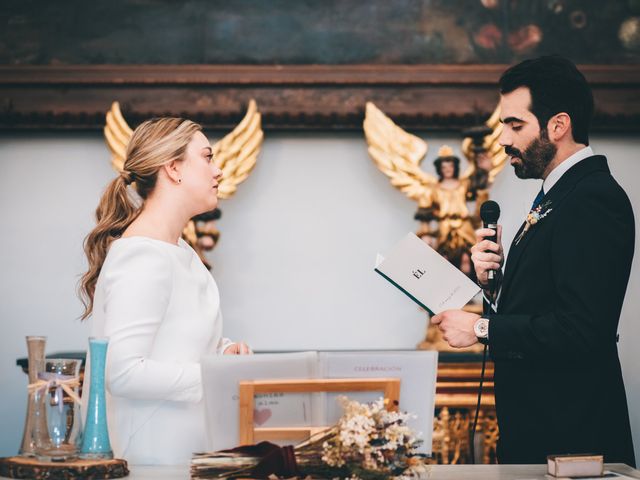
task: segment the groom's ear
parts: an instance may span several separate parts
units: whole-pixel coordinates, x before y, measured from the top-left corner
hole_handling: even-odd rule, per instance
[[[548,136],[550,140],[557,142],[563,139],[569,134],[573,140],[572,131],[572,125],[570,116],[566,112],[562,112],[557,114],[550,118],[547,127]]]

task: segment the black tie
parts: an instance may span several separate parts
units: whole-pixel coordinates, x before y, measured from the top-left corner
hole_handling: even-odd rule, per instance
[[[541,188],[539,192],[535,198],[531,207],[531,210],[533,210],[540,205],[541,202],[544,197],[545,194],[543,188]]]

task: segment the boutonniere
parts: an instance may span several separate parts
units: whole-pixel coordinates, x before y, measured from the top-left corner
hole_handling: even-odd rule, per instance
[[[548,207],[551,205],[551,201],[547,201],[542,203],[535,208],[530,211],[525,221],[525,225],[522,231],[514,243],[517,245],[531,227],[539,222],[549,214],[553,209]]]

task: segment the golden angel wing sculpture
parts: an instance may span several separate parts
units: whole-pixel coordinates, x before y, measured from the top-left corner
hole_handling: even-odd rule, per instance
[[[459,173],[460,161],[449,146],[440,147],[435,163],[439,179],[423,171],[420,166],[426,155],[428,148],[427,142],[403,130],[371,102],[366,105],[364,128],[369,154],[378,168],[390,178],[390,183],[419,204],[415,218],[422,223],[418,234],[455,264],[462,262],[464,256],[475,241],[474,229],[479,221],[477,211],[471,216],[466,203],[475,200],[478,206],[488,197],[488,190],[498,172],[504,167],[507,158],[498,143],[502,126],[499,120],[499,110],[495,111],[485,125],[469,130],[471,137],[462,141],[462,149],[470,164],[463,174]],[[431,228],[435,222],[437,228]]]
[[[111,108],[106,115],[106,123],[103,130],[106,143],[111,153],[112,157],[111,163],[113,168],[118,172],[122,171],[126,155],[126,149],[132,134],[132,130],[127,123],[121,112],[119,102],[112,102]]]
[[[498,105],[484,125],[486,128],[484,138],[475,139],[471,137],[466,137],[462,143],[462,150],[470,165],[464,175],[468,178],[475,170],[476,165],[480,164],[482,167],[482,161],[476,158],[479,151],[485,153],[487,164],[483,166],[488,172],[488,177],[489,185],[492,185],[498,173],[505,167],[508,157],[503,148],[499,143],[499,138],[502,132],[503,125],[500,121],[500,109]]]
[[[256,102],[252,99],[249,103],[247,113],[241,122],[228,134],[212,146],[215,161],[223,173],[218,192],[219,198],[228,199],[235,193],[237,186],[245,180],[254,168],[264,137],[261,125],[261,116],[257,109]]]
[[[432,188],[437,187],[438,179],[420,169],[420,165],[426,156],[428,149],[427,142],[401,128],[371,102],[367,102],[363,126],[368,145],[368,151],[376,166],[391,179],[391,184],[412,199],[418,201],[428,195]],[[482,143],[482,147],[491,163],[488,163],[489,185],[493,183],[498,173],[504,168],[508,157],[498,141],[502,128],[498,106],[484,125],[489,129]],[[462,180],[470,178],[477,170],[477,158],[478,149],[472,137],[466,137],[462,143],[461,149],[468,161],[468,166],[459,177]],[[443,151],[451,151],[444,147]]]
[[[364,130],[368,145],[368,151],[376,166],[386,175],[390,178],[392,185],[423,206],[429,206],[423,203],[428,201],[431,191],[437,184],[437,178],[425,172],[420,168],[420,164],[424,159],[428,150],[428,143],[418,137],[407,132],[398,126],[387,116],[371,102],[367,102],[364,124]]]
[[[218,188],[218,196],[223,199],[228,199],[235,193],[239,184],[246,180],[256,164],[263,140],[264,135],[261,125],[261,116],[257,108],[256,102],[252,99],[249,103],[247,111],[244,117],[232,131],[212,146],[214,160],[223,173]],[[113,168],[117,171],[121,171],[125,162],[127,146],[132,135],[132,131],[123,116],[118,102],[113,102],[111,109],[107,112],[104,133],[106,143],[111,153],[111,161]],[[210,247],[204,246],[198,247],[198,239],[203,233],[217,237],[218,234],[214,227],[208,226],[201,232],[193,220],[186,226],[183,236],[198,252],[206,263],[201,250],[214,248],[215,241],[211,242]]]

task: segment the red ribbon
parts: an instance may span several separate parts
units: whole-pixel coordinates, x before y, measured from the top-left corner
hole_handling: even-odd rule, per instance
[[[255,478],[267,478],[271,475],[287,477],[295,477],[300,475],[297,464],[293,446],[280,447],[269,442],[264,441],[255,445],[243,446],[228,450],[224,450],[223,453],[239,453],[249,456],[256,457],[261,459],[257,465],[250,470],[249,475]]]

